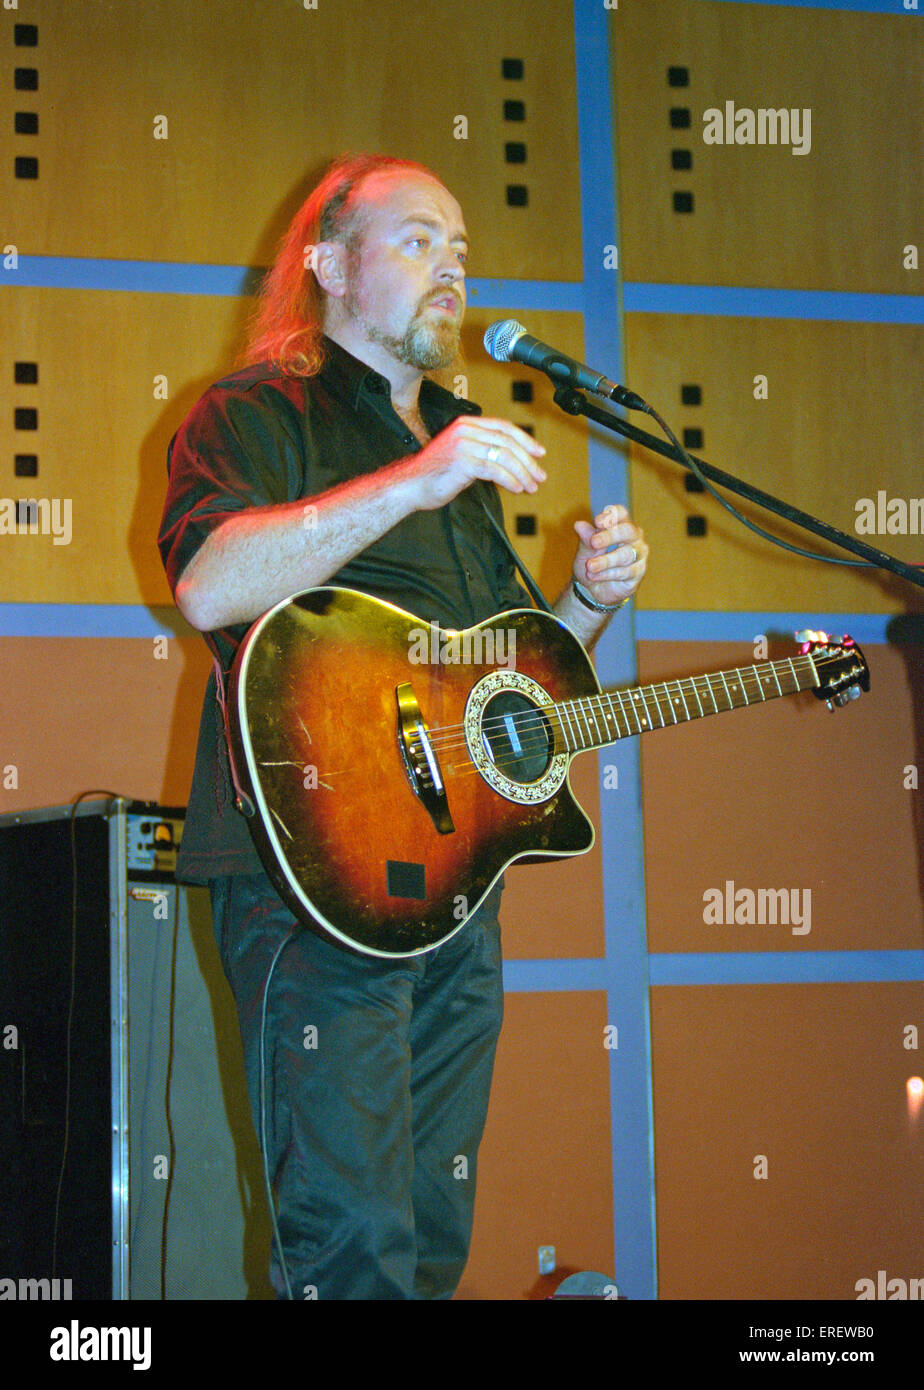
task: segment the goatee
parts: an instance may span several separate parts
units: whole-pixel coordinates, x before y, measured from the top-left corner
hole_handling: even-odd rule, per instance
[[[420,313],[411,320],[403,337],[398,338],[373,330],[371,337],[389,349],[398,360],[421,371],[437,370],[450,366],[457,357],[460,339],[460,324],[456,321],[437,324],[426,322]]]

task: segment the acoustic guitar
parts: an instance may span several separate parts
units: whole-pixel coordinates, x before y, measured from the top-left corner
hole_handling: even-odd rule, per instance
[[[353,590],[327,585],[282,601],[254,623],[236,655],[226,711],[232,759],[254,843],[274,885],[301,921],[347,947],[378,957],[405,957],[433,949],[461,930],[508,865],[585,854],[594,843],[594,827],[569,789],[572,757],[639,734],[809,690],[833,708],[869,689],[868,663],[849,637],[835,643],[816,633],[790,658],[629,689],[602,691],[584,647],[561,620],[537,610],[514,610],[457,633],[430,625],[399,608]]]

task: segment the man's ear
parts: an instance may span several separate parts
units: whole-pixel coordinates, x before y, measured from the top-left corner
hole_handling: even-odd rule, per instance
[[[346,292],[347,282],[347,247],[341,242],[321,242],[314,245],[311,250],[311,264],[320,287],[328,294],[336,298],[343,297]]]

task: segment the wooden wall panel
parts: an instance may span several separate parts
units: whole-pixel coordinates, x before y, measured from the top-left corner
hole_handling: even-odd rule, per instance
[[[855,536],[860,498],[918,498],[922,495],[920,457],[924,402],[918,384],[924,370],[924,332],[919,326],[645,314],[626,315],[626,380],[658,408],[681,439],[684,428],[701,428],[703,445],[693,453]],[[823,564],[782,551],[748,531],[707,494],[685,492],[685,469],[651,453],[633,451],[632,504],[653,551],[638,603],[646,608],[891,612],[908,603],[909,586],[884,574]],[[859,537],[907,562],[924,560],[924,537],[919,533]],[[815,539],[743,503],[743,514],[791,543],[815,549]],[[681,406],[681,384],[700,385],[702,405]],[[706,517],[707,535],[687,536],[687,516]],[[755,399],[755,377],[767,377],[767,399]],[[841,554],[819,542],[822,553]]]
[[[920,293],[919,272],[902,268],[903,246],[921,241],[920,190],[924,151],[924,51],[913,15],[874,15],[828,8],[719,3],[714,0],[650,0],[622,5],[610,14],[613,87],[618,123],[622,268],[631,280],[904,293]],[[792,154],[792,145],[705,144],[703,112],[724,107],[727,100],[738,108],[811,110],[811,147],[805,155]],[[681,214],[673,210],[674,191],[693,193],[693,211]],[[692,152],[692,168],[674,171],[671,152],[675,147]],[[687,68],[689,86],[668,86],[669,67]],[[689,128],[670,128],[670,109],[689,110]]]
[[[579,280],[581,265],[572,7],[547,0],[505,0],[489,17],[465,0],[343,0],[308,10],[297,0],[223,0],[219,6],[174,0],[84,0],[31,0],[3,13],[3,30],[25,20],[38,25],[38,46],[24,51],[38,74],[38,91],[18,93],[5,84],[0,99],[0,128],[9,132],[17,109],[39,114],[39,134],[16,137],[16,153],[39,158],[38,179],[14,179],[11,158],[0,171],[0,202],[5,208],[4,239],[29,254],[268,265],[279,236],[325,163],[343,150],[385,150],[433,166],[464,205],[473,245],[472,270],[480,275]],[[506,142],[526,144],[526,164],[505,163]],[[526,206],[508,205],[507,184],[527,186]],[[522,60],[523,78],[503,78],[502,59]],[[504,120],[505,100],[524,103],[524,120]],[[167,117],[167,139],[154,139],[156,118]],[[467,119],[466,139],[455,120]]]
[[[924,713],[921,705],[924,647],[863,646],[871,671],[871,691],[832,714],[809,693],[655,732],[641,740],[648,947],[653,952],[731,952],[919,949],[924,938],[924,831],[917,790],[907,788],[909,765],[920,771],[924,757]],[[641,679],[658,680],[752,664],[753,649],[741,643],[641,643]],[[788,889],[801,918],[808,902],[811,930],[797,933],[779,920],[749,923],[704,921],[707,890],[723,889],[728,881],[738,889]],[[783,659],[796,644],[778,641],[771,648],[772,658]]]
[[[0,794],[0,813],[9,813],[69,803],[80,791],[105,789],[132,799],[156,801],[169,806],[185,805],[190,785],[202,700],[212,660],[197,633],[186,639],[169,639],[165,648],[148,639],[0,638],[0,661],[5,677],[0,695],[3,766],[15,766],[15,787],[6,776]]]
[[[155,544],[166,486],[166,451],[171,437],[203,389],[232,369],[249,300],[219,297],[25,289],[0,293],[0,376],[12,384],[14,361],[38,362],[38,384],[10,387],[14,404],[38,409],[38,431],[16,431],[11,411],[0,422],[0,496],[71,499],[72,537],[69,544],[56,544],[50,535],[3,535],[0,550],[0,577],[6,602],[172,603]],[[506,497],[511,536],[519,513],[535,517],[536,535],[517,538],[526,564],[556,594],[567,580],[575,544],[572,520],[587,513],[587,453],[585,432],[551,403],[551,387],[535,371],[491,362],[481,344],[485,327],[503,314],[473,309],[465,332],[465,390],[490,413],[533,427],[549,451],[548,479],[539,494]],[[579,357],[584,346],[579,314],[530,313],[530,329]],[[24,449],[38,454],[40,471],[35,479],[14,477],[13,457]],[[528,407],[511,402],[511,382],[527,378],[535,385],[535,398]],[[154,396],[162,377],[168,397]]]
[[[173,433],[206,386],[229,369],[237,345],[247,301],[218,297],[25,289],[0,293],[1,372],[5,384],[13,383],[13,361],[26,360],[38,363],[38,385],[7,387],[16,405],[38,408],[38,431],[26,434],[14,430],[11,411],[0,422],[3,497],[71,499],[72,540],[60,546],[44,535],[3,535],[0,562],[5,602],[171,603],[156,543],[166,486],[166,450]],[[15,478],[12,456],[25,448],[39,456],[37,478]],[[166,400],[154,393],[165,388]]]
[[[613,1276],[611,1144],[608,1066],[610,1055],[602,1043],[607,1020],[604,993],[508,994],[485,1135],[479,1157],[479,1179],[471,1257],[456,1298],[522,1300],[548,1297],[567,1274],[588,1269]],[[553,1245],[558,1266],[554,1276],[538,1276],[538,1245]]]
[[[660,1299],[857,1300],[857,1283],[884,1269],[889,1278],[920,1278],[920,1224],[916,1216],[924,1170],[921,1127],[908,1122],[906,1079],[921,1072],[920,1052],[904,1050],[904,1031],[910,1023],[920,1028],[921,985],[856,983],[681,988],[662,987],[651,990]],[[758,1155],[767,1158],[767,1178],[754,1178]]]

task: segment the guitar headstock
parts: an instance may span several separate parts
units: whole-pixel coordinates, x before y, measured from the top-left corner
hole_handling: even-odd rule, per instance
[[[871,687],[867,662],[861,650],[848,635],[836,640],[823,632],[804,630],[796,633],[796,640],[800,642],[800,653],[811,657],[819,678],[819,685],[812,690],[816,697],[826,702],[829,709],[844,705]]]

